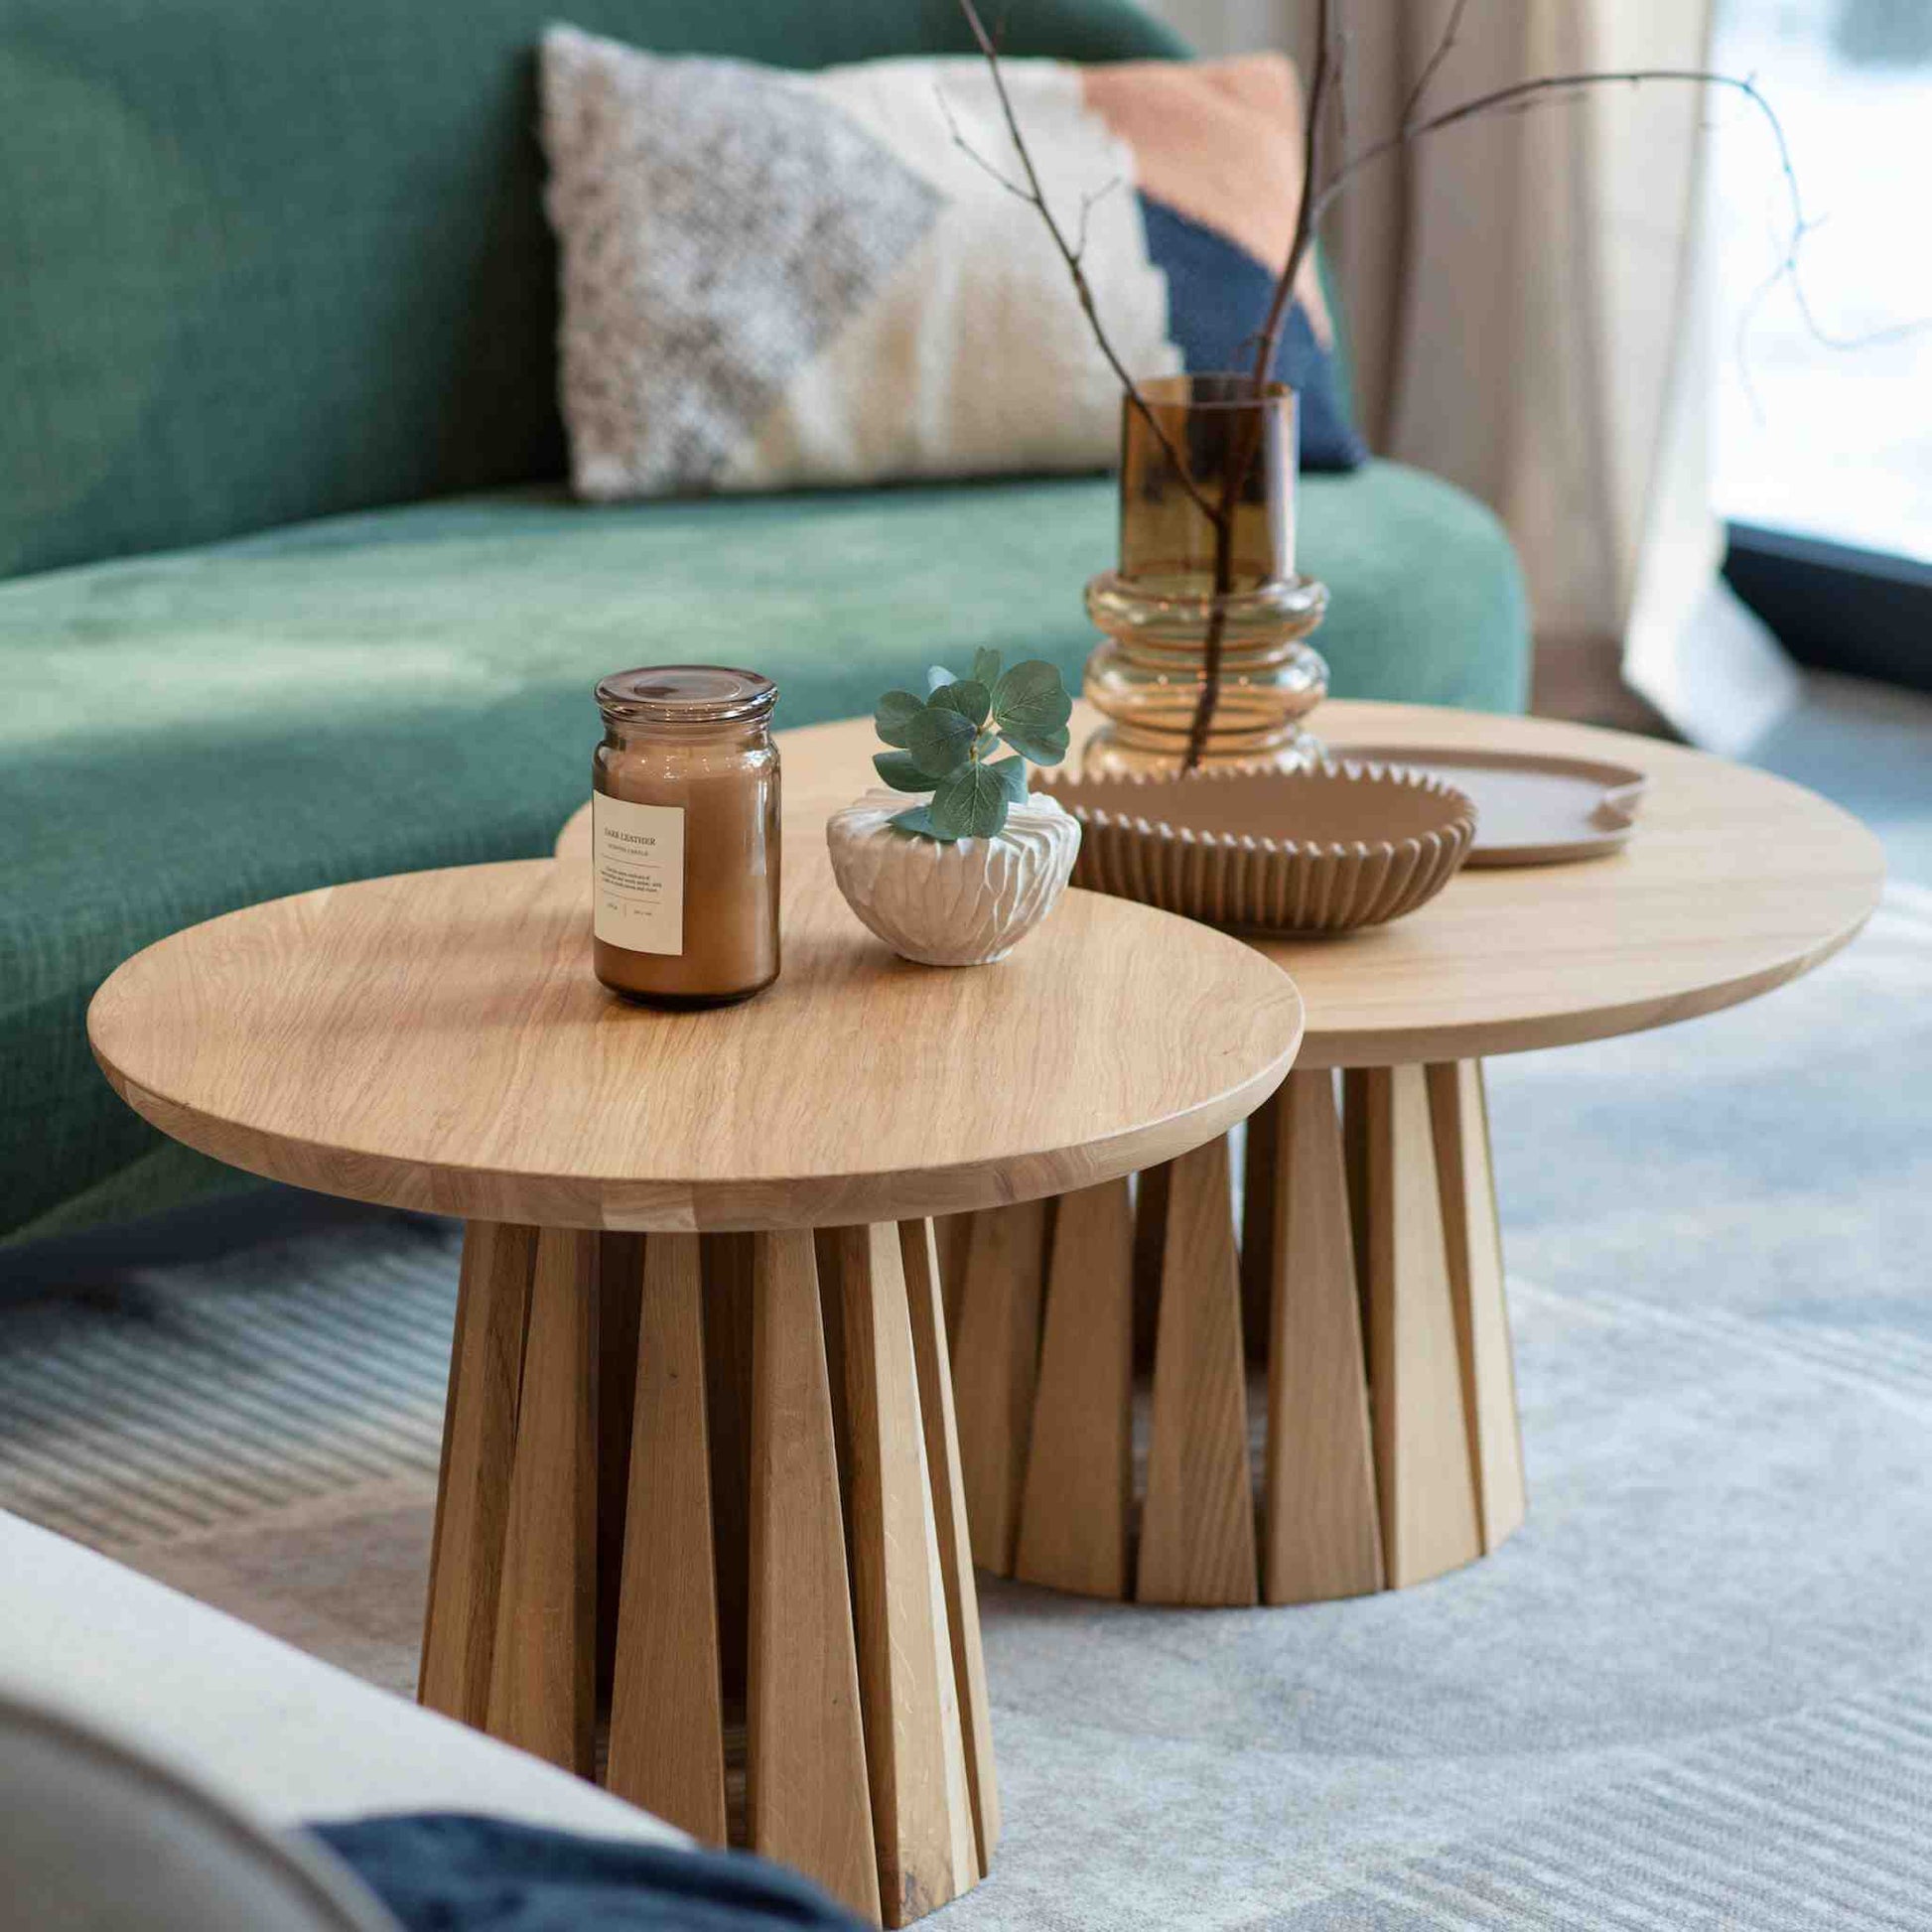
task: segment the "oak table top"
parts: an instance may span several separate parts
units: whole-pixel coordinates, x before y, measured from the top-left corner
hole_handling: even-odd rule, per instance
[[[1649,774],[1629,845],[1611,856],[1561,865],[1465,870],[1422,909],[1384,926],[1322,938],[1253,939],[1254,949],[1292,974],[1305,1002],[1307,1032],[1297,1065],[1365,1067],[1468,1059],[1641,1031],[1740,1003],[1802,974],[1850,941],[1876,905],[1884,873],[1878,841],[1851,814],[1788,780],[1660,741],[1553,721],[1405,705],[1335,701],[1320,706],[1310,723],[1326,743],[1473,747],[1622,761]],[[868,719],[780,733],[788,852],[823,839],[823,818],[867,786],[876,742]],[[587,853],[587,810],[571,820],[558,844],[559,857]],[[1074,760],[1096,717],[1082,704],[1073,716]]]
[[[233,1166],[296,1184],[384,1204],[549,1227],[722,1231],[877,1222],[986,1207],[1084,1186],[1159,1163],[1214,1137],[1259,1106],[1287,1072],[1302,1034],[1301,1003],[1292,984],[1240,942],[1163,912],[1077,890],[1002,964],[946,971],[902,963],[866,931],[838,895],[822,839],[796,836],[783,858],[781,978],[760,997],[737,1007],[674,1014],[621,1003],[593,979],[588,871],[541,860],[412,874],[324,890],[236,911],[161,940],[121,966],[99,990],[87,1018],[93,1051],[122,1098],[164,1132]]]

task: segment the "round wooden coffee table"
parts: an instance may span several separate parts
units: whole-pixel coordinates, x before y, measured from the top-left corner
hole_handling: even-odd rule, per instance
[[[748,1006],[676,1015],[622,1005],[593,980],[588,873],[547,860],[379,879],[253,907],[171,936],[123,965],[96,995],[88,1020],[95,1054],[126,1101],[164,1131],[229,1164],[288,1182],[467,1220],[421,1680],[423,1702],[589,1776],[607,1711],[607,1784],[709,1842],[736,1840],[801,1867],[860,1912],[900,1925],[975,1884],[994,1849],[998,1807],[931,1218],[1091,1186],[1212,1142],[1279,1085],[1301,1037],[1301,1005],[1289,980],[1241,944],[1166,914],[1077,892],[1001,966],[946,973],[888,955],[838,898],[821,838],[785,852],[781,979]]]
[[[1291,1603],[1403,1587],[1494,1550],[1523,1520],[1525,1496],[1481,1059],[1660,1026],[1736,1004],[1800,975],[1850,940],[1875,906],[1883,871],[1877,841],[1850,815],[1796,785],[1678,747],[1583,727],[1415,706],[1332,702],[1311,723],[1330,745],[1468,745],[1623,761],[1650,775],[1636,834],[1622,854],[1567,865],[1462,872],[1439,897],[1405,920],[1333,939],[1252,942],[1296,979],[1308,1026],[1296,1071],[1247,1125],[1243,1227],[1233,1226],[1227,1142],[1212,1143],[1139,1178],[952,1221],[939,1231],[973,1551],[983,1568],[1090,1594],[1195,1604]],[[792,846],[865,782],[872,727],[855,721],[781,735]],[[1252,1477],[1245,1360],[1266,1370],[1261,1479]],[[1136,1474],[1135,1369],[1153,1365],[1145,1477]],[[1073,721],[1076,749],[1095,720],[1082,706]],[[575,853],[586,834],[574,820],[558,850]]]

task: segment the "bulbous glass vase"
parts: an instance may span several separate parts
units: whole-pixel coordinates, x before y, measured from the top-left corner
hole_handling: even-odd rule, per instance
[[[1318,761],[1322,748],[1301,723],[1327,692],[1327,666],[1306,640],[1325,613],[1326,589],[1294,571],[1296,398],[1284,385],[1271,384],[1259,395],[1242,375],[1200,374],[1154,379],[1140,386],[1148,411],[1123,398],[1119,568],[1094,577],[1085,592],[1088,615],[1106,637],[1086,662],[1083,693],[1108,722],[1088,741],[1082,763],[1090,775],[1243,765],[1293,769]]]

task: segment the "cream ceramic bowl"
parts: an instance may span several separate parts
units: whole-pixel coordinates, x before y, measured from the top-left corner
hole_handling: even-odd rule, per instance
[[[1476,809],[1465,795],[1427,773],[1343,761],[1293,772],[1239,770],[1186,777],[1123,776],[1086,779],[1057,772],[1040,774],[1039,786],[1066,806],[1084,830],[1073,883],[1238,931],[1279,933],[1335,932],[1381,923],[1411,912],[1441,891],[1464,862],[1475,837]]]

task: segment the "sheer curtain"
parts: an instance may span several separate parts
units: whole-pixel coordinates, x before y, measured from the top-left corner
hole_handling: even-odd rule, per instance
[[[1376,450],[1449,478],[1489,503],[1511,528],[1529,581],[1542,672],[1590,661],[1610,664],[1686,734],[1721,749],[1742,749],[1790,699],[1796,680],[1769,637],[1718,582],[1723,534],[1708,505],[1708,415],[1714,354],[1703,231],[1703,129],[1710,113],[1734,110],[1686,85],[1599,88],[1427,136],[1359,177],[1339,202],[1326,236],[1346,293],[1366,429]],[[1706,65],[1709,0],[1472,0],[1427,97],[1441,107],[1538,73]],[[1348,146],[1392,132],[1449,19],[1452,0],[1336,0],[1343,26]],[[1283,45],[1308,69],[1311,0],[1163,0],[1159,8],[1205,53]]]

